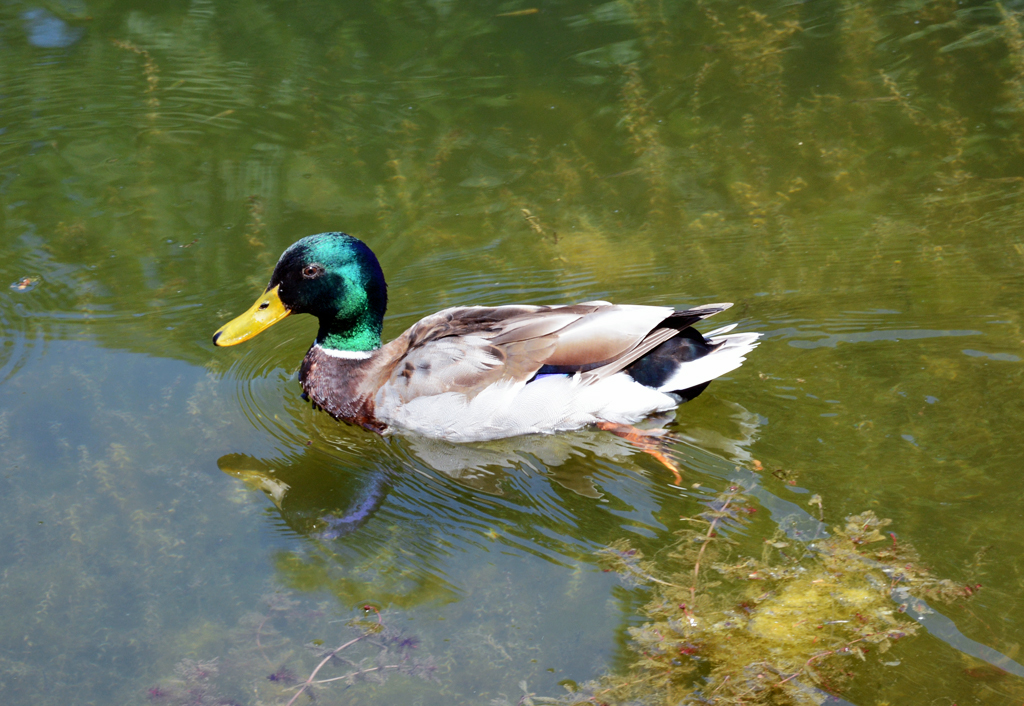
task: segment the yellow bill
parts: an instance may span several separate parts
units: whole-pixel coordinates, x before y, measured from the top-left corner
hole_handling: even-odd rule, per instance
[[[280,284],[260,295],[251,308],[222,327],[213,335],[213,343],[218,346],[232,346],[250,339],[259,333],[287,316],[291,313],[281,300],[278,292]]]

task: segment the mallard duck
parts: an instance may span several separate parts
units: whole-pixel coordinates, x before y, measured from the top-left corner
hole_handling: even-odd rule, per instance
[[[691,324],[727,309],[731,304],[710,304],[679,311],[665,306],[615,305],[601,300],[562,306],[511,305],[452,307],[426,317],[384,346],[380,340],[387,299],[386,283],[378,260],[366,244],[342,232],[330,232],[305,237],[286,249],[276,266],[266,289],[249,310],[222,327],[212,337],[217,347],[242,343],[290,314],[310,313],[319,319],[318,335],[301,364],[299,379],[307,399],[333,417],[381,433],[401,429],[456,442],[481,441],[527,434],[560,432],[597,424],[603,428],[628,427],[655,413],[665,412],[696,396],[715,378],[737,368],[757,343],[758,333],[729,333],[733,325],[703,336]]]

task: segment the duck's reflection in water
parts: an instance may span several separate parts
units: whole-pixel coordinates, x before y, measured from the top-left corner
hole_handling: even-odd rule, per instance
[[[524,478],[542,477],[583,498],[600,499],[606,494],[596,476],[609,465],[587,462],[600,459],[620,468],[637,467],[633,461],[642,451],[633,443],[608,432],[593,429],[550,435],[530,435],[483,443],[457,444],[406,433],[383,441],[372,436],[366,444],[353,443],[352,430],[338,426],[336,434],[321,430],[322,441],[269,461],[242,454],[227,454],[218,460],[219,469],[267,495],[292,531],[324,540],[338,539],[357,531],[381,506],[398,476],[413,473],[429,477],[436,473],[474,491],[499,497]],[[691,422],[675,424],[668,430],[666,448],[684,463],[695,454],[715,458],[718,471],[746,464],[752,459],[748,448],[758,433],[760,417],[733,403],[723,403],[727,412],[727,422],[712,428]],[[659,429],[673,420],[664,418],[648,420],[647,429]],[[666,472],[664,479],[655,479],[660,487],[671,480]],[[456,516],[461,511],[453,506],[448,510]]]
[[[270,459],[231,453],[218,459],[220,469],[270,498],[265,513],[283,536],[302,537],[305,542],[290,542],[273,556],[285,586],[334,592],[345,604],[381,600],[397,607],[458,599],[464,578],[450,581],[496,550],[513,557],[535,556],[559,566],[593,566],[595,551],[625,536],[642,537],[655,550],[670,529],[664,522],[699,510],[749,455],[747,449],[759,428],[757,415],[718,402],[707,426],[680,422],[667,427],[675,440],[668,447],[687,475],[685,487],[676,486],[668,470],[623,438],[598,430],[517,438],[478,444],[453,444],[407,435],[384,438],[338,424],[314,424],[305,428],[314,438],[293,436]]]
[[[591,473],[584,469],[566,467],[567,462],[574,457],[582,458],[589,454],[608,460],[622,462],[637,453],[637,449],[624,440],[609,433],[595,430],[582,430],[554,435],[531,435],[483,443],[457,444],[420,436],[407,435],[397,442],[410,457],[424,466],[468,487],[488,494],[499,495],[504,493],[502,486],[509,473],[545,474],[557,484],[584,497],[597,499],[603,495],[595,486]]]
[[[584,497],[597,499],[603,496],[594,483],[592,469],[569,463],[571,459],[591,456],[622,464],[641,451],[635,444],[611,433],[594,428],[554,435],[535,435],[515,437],[485,443],[457,444],[415,435],[404,435],[398,443],[405,446],[409,454],[426,467],[477,490],[492,494],[502,494],[502,480],[511,471],[543,474],[562,487]],[[646,431],[665,430],[662,447],[670,456],[677,455],[676,449],[680,444],[718,453],[729,463],[745,465],[752,460],[747,448],[756,437],[761,419],[735,403],[725,403],[731,412],[727,432],[691,423],[667,427],[674,419],[667,417],[650,418],[641,428]]]
[[[218,458],[218,467],[227,474],[239,479],[252,489],[262,491],[273,503],[288,527],[296,533],[327,540],[336,539],[354,532],[371,518],[383,502],[390,488],[390,471],[384,466],[361,473],[342,473],[331,455],[309,451],[293,456],[284,456],[272,462],[244,454],[228,454]],[[322,473],[310,473],[309,469],[319,465]]]

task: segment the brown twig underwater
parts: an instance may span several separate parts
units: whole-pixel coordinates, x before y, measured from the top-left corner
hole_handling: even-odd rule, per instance
[[[266,662],[268,666],[273,666],[273,664],[267,656],[261,641],[261,632],[263,627],[269,619],[270,615],[266,615],[256,628],[256,643],[260,653]]]
[[[323,684],[341,680],[346,680],[351,678],[358,674],[363,674],[376,671],[380,671],[388,669],[399,669],[401,665],[385,665],[378,667],[373,667],[359,670],[342,676],[326,679],[313,681],[311,684]]]

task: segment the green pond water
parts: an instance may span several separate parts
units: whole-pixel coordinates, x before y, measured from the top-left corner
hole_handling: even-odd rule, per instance
[[[814,2],[419,0],[368,2],[2,0],[0,14],[0,697],[4,704],[286,704],[328,649],[354,637],[349,620],[382,621],[393,632],[386,656],[400,666],[384,684],[337,682],[315,688],[317,704],[487,704],[566,694],[562,685],[624,672],[636,658],[627,628],[641,625],[653,590],[603,570],[594,552],[622,538],[656,558],[683,523],[736,481],[750,489],[754,523],[732,532],[741,552],[756,553],[784,522],[839,524],[849,515],[872,509],[936,576],[979,588],[970,599],[931,606],[949,619],[855,665],[836,694],[852,704],[1020,704],[1024,699],[1024,472],[1024,330],[1024,2]],[[746,363],[675,413],[672,452],[684,471],[680,486],[654,457],[598,430],[461,447],[405,436],[382,437],[337,423],[301,399],[296,369],[316,330],[310,317],[293,317],[238,348],[214,349],[210,335],[259,295],[281,250],[302,236],[332,229],[357,235],[378,254],[390,286],[385,339],[443,306],[612,300],[683,307],[728,300],[737,305],[703,327],[733,323],[765,336]],[[344,654],[356,664],[381,652],[366,640]],[[318,678],[340,677],[358,666],[329,663]],[[363,518],[330,532],[331,522],[355,511]]]

